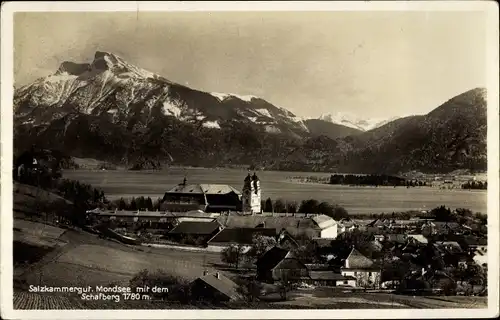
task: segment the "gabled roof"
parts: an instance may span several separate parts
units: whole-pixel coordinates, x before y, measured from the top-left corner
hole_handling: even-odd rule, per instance
[[[314,216],[312,219],[317,225],[320,229],[324,229],[328,228],[337,224],[337,222],[333,219],[330,217],[326,215],[320,214],[321,215]]]
[[[346,259],[344,266],[345,268],[350,269],[360,269],[373,267],[374,264],[372,260],[368,258],[363,255],[357,250],[354,247]]]
[[[169,232],[169,234],[189,234],[206,235],[210,235],[216,231],[221,226],[216,220],[209,222],[187,221],[182,222]]]
[[[229,185],[223,184],[201,184],[199,185],[205,194],[227,194],[233,192],[239,195],[241,194],[241,192],[233,187]]]
[[[419,243],[426,244],[428,243],[428,239],[424,236],[420,234],[409,234],[408,237],[411,238],[412,238],[419,242]]]
[[[166,192],[169,193],[185,193],[202,194],[204,193],[200,185],[198,184],[180,184],[176,186],[168,191]]]
[[[283,260],[289,255],[289,251],[288,250],[277,247],[273,247],[266,252],[257,260],[256,264],[258,268],[269,270],[274,268]]]
[[[222,194],[235,193],[239,195],[241,194],[241,192],[229,185],[223,184],[189,184],[185,185],[183,184],[179,184],[173,188],[166,192],[169,193],[181,193],[204,194],[211,195],[218,194]]]
[[[198,280],[204,282],[212,287],[229,298],[234,299],[238,297],[237,289],[238,285],[228,278],[223,275],[219,272],[205,275],[197,279]],[[217,276],[218,273],[218,278]]]
[[[209,241],[209,243],[231,243],[248,244],[252,244],[253,236],[261,234],[267,236],[275,238],[276,236],[276,229],[272,228],[225,228]]]
[[[357,279],[351,276],[343,276],[342,274],[333,272],[334,271],[310,271],[309,273],[309,277],[313,280],[355,280]]]

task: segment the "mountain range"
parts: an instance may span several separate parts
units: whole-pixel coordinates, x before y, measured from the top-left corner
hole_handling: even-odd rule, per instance
[[[362,120],[345,114],[324,115],[319,119],[301,119],[289,111],[258,97],[196,90],[173,82],[161,76],[133,65],[116,55],[108,52],[96,52],[92,63],[63,62],[55,73],[15,90],[14,101],[14,146],[16,151],[25,150],[34,144],[40,147],[59,150],[74,157],[104,160],[137,168],[157,168],[168,164],[207,166],[251,166],[279,170],[297,170],[371,172],[394,172],[402,170],[423,170],[438,171],[464,168],[478,170],[485,169],[486,157],[486,116],[485,89],[476,88],[456,97],[426,115],[391,119]]]

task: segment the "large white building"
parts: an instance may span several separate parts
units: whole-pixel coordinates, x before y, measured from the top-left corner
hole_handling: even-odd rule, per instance
[[[314,222],[319,228],[319,238],[326,239],[336,239],[339,233],[339,226],[337,222],[338,221],[336,221],[330,217],[322,214],[311,217]]]

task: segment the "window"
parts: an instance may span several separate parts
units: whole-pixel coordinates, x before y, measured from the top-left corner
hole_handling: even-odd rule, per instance
[[[369,277],[371,277],[372,276],[372,272],[369,272]]]

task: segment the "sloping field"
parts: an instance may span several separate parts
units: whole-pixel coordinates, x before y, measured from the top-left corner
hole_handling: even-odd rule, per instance
[[[175,275],[192,280],[202,275],[204,269],[201,264],[189,261],[189,252],[185,255],[184,259],[172,259],[168,256],[141,252],[127,252],[117,249],[93,245],[82,245],[67,252],[58,258],[58,262],[63,263],[70,263],[98,270],[132,275],[144,269],[153,270],[162,269],[170,272]]]
[[[37,237],[43,237],[52,239],[56,239],[60,237],[66,230],[61,228],[41,223],[24,220],[19,219],[15,219],[13,225],[14,223],[14,230],[25,234],[30,235]]]
[[[57,202],[64,202],[69,205],[71,202],[65,199],[54,193],[49,192],[33,186],[22,184],[15,182],[13,186],[13,206],[14,216],[21,218],[27,216],[31,216],[40,214],[39,209],[38,209],[40,205]]]

